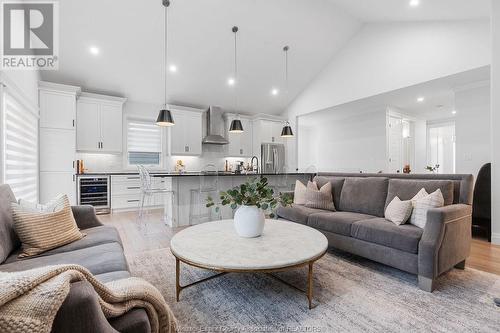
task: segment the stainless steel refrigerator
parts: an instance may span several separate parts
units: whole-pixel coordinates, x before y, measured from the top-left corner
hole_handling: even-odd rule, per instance
[[[285,172],[284,168],[285,164],[285,146],[282,144],[277,144],[265,143],[261,145],[261,162],[262,166],[261,171],[263,173],[274,173]]]

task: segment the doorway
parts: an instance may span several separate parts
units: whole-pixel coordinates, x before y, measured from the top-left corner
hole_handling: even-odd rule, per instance
[[[428,145],[427,149],[428,157],[428,166],[436,168],[435,172],[441,174],[450,174],[455,173],[456,167],[455,165],[456,157],[455,122],[451,123],[445,123],[428,125],[428,139],[427,141]]]

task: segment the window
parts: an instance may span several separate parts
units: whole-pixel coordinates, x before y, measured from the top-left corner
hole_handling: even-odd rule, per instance
[[[11,96],[6,89],[2,94],[1,123],[1,131],[2,135],[1,139],[2,165],[2,182],[10,185],[10,186],[17,199],[21,198],[29,201],[38,202],[38,116],[12,95]]]
[[[150,122],[138,120],[128,119],[127,122],[127,157],[129,165],[138,165],[159,166],[161,165],[162,137],[161,127],[157,126],[154,122]]]

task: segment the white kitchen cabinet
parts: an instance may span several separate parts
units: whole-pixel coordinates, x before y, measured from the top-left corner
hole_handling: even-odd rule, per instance
[[[40,127],[66,129],[75,129],[76,111],[76,98],[70,94],[49,90],[40,90],[39,94],[40,112]]]
[[[287,142],[281,136],[281,132],[285,122],[284,119],[272,116],[266,115],[257,115],[253,120],[253,146],[254,154],[260,157],[261,145],[263,143],[280,143],[284,144]]]
[[[75,166],[75,153],[76,149],[75,144],[75,135],[74,130],[67,130],[48,128],[40,128],[40,172],[68,172],[73,173]]]
[[[195,109],[188,108],[191,110],[181,109],[171,109],[172,114],[175,124],[174,126],[169,127],[170,145],[170,155],[198,156],[202,154],[202,111],[190,111]]]
[[[71,205],[76,205],[76,178],[73,172],[40,172],[40,202],[45,203],[52,199],[60,194],[66,194],[69,200]]]
[[[71,204],[76,204],[76,187],[74,163],[76,156],[76,131],[74,126],[74,121],[76,117],[76,99],[80,91],[79,87],[57,84],[41,81],[39,87],[40,129],[39,134],[40,156],[39,160],[40,176],[40,202],[44,203],[52,199],[59,194],[67,194]]]
[[[123,125],[122,118],[122,105],[116,105],[102,104],[100,111],[100,121],[101,151],[106,152],[122,152],[122,141],[123,143],[122,132]]]
[[[236,118],[235,114],[224,113],[225,125],[225,130],[226,136],[229,142],[228,147],[228,157],[252,157],[253,155],[252,141],[253,133],[252,127],[253,127],[251,119],[243,116],[238,116],[241,122],[244,130],[242,133],[230,133],[229,128],[232,121]]]
[[[140,209],[141,195],[140,188],[141,184],[139,175],[111,175],[111,207],[112,211],[135,210]],[[159,193],[154,195],[145,203],[145,207],[152,208],[150,207],[161,208],[164,204],[165,196],[169,196],[171,194],[163,194]],[[164,188],[171,187],[171,183],[167,179],[156,177],[152,178],[152,188]]]
[[[79,100],[77,107],[77,150],[82,151],[96,151],[100,150],[100,136],[99,113],[99,104],[95,102]]]
[[[77,102],[77,150],[87,152],[118,153],[122,153],[122,133],[123,123],[122,119],[123,105],[126,99],[122,98],[95,94],[82,93]]]

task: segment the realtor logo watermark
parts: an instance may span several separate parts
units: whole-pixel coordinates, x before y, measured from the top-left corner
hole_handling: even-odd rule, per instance
[[[57,1],[0,0],[1,4],[1,17],[2,21],[1,28],[1,56],[0,69],[25,70],[58,70],[59,36],[59,5]]]

